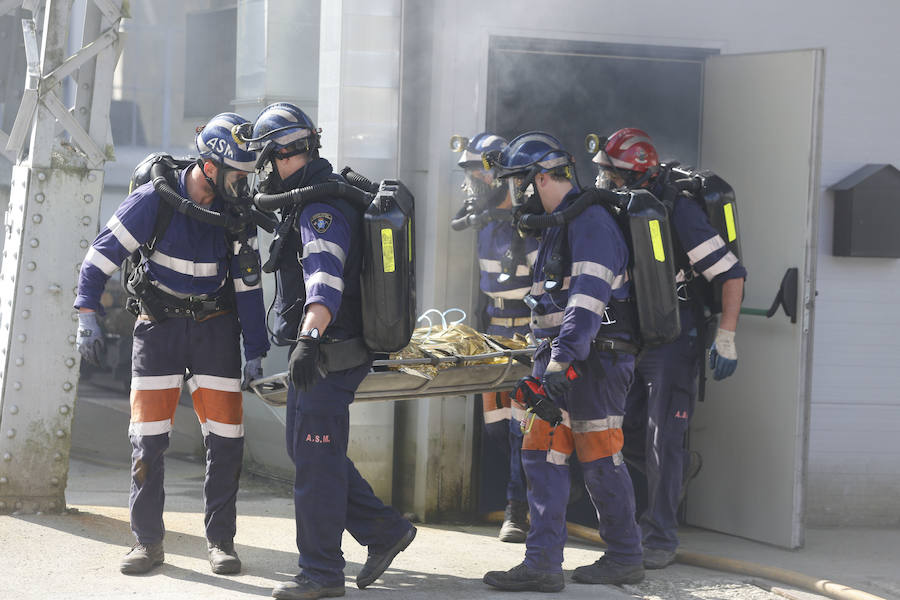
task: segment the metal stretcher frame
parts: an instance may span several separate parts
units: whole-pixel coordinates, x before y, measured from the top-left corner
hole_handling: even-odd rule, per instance
[[[471,355],[438,356],[430,354],[422,358],[377,360],[373,362],[373,370],[364,378],[355,395],[355,401],[385,401],[463,395],[475,393],[511,390],[519,379],[531,374],[530,359],[534,351],[534,346],[520,349],[504,349],[493,352]],[[286,405],[289,376],[287,371],[251,382],[251,389],[262,401],[274,406]],[[391,367],[430,365],[435,366],[449,364],[453,365],[438,370],[436,375],[430,379],[386,368]],[[490,364],[465,364],[474,361],[480,361],[497,358],[506,358],[505,362]]]

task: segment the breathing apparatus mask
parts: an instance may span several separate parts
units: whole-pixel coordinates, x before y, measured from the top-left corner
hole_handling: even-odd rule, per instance
[[[206,181],[218,196],[230,204],[250,206],[252,197],[248,178],[249,172],[234,169],[213,161],[217,171],[215,180],[208,176],[203,168],[204,160],[198,158],[198,165]]]
[[[287,184],[278,172],[276,161],[311,152],[320,148],[319,137],[320,130],[311,129],[294,124],[266,131],[263,135],[252,137],[252,126],[244,125],[239,133],[241,139],[248,143],[248,147],[258,152],[255,168],[255,186],[258,191],[265,194],[271,194],[286,191]]]

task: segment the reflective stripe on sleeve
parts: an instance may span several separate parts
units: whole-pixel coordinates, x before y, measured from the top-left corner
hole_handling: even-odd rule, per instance
[[[133,253],[140,245],[139,243],[128,230],[114,214],[109,220],[106,225],[112,234],[129,253]]]
[[[317,238],[304,245],[301,260],[305,259],[312,254],[324,252],[335,256],[343,266],[346,259],[346,254],[339,244],[321,238]]]
[[[572,264],[571,274],[573,277],[584,274],[601,279],[608,284],[613,283],[614,275],[610,269],[599,263],[588,261],[579,261]]]
[[[92,246],[88,251],[85,257],[84,261],[89,263],[98,268],[105,274],[108,276],[112,275],[119,267],[108,258]]]
[[[688,257],[691,263],[694,264],[708,256],[725,245],[724,241],[718,234],[696,246],[687,252]]]
[[[532,322],[533,327],[540,329],[543,329],[561,326],[564,319],[565,314],[564,310],[543,315],[533,315]]]
[[[606,307],[606,303],[589,295],[583,294],[574,294],[568,299],[567,308],[583,308],[592,312],[600,316],[603,316]]]
[[[712,281],[716,276],[727,271],[737,264],[737,258],[730,252],[729,252],[710,267],[702,272],[702,274],[708,281]]]
[[[323,271],[319,271],[311,275],[306,282],[306,288],[308,291],[310,287],[317,284],[325,285],[343,293],[344,283],[342,277],[335,276]]]

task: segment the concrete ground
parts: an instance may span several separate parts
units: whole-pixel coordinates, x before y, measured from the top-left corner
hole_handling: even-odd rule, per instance
[[[0,517],[0,553],[8,566],[0,572],[0,598],[28,600],[142,598],[169,599],[266,597],[277,582],[291,577],[297,568],[292,505],[288,487],[252,477],[244,478],[239,496],[236,547],[245,567],[239,576],[214,576],[209,569],[203,532],[201,491],[203,464],[171,456],[167,462],[166,563],[145,576],[126,576],[118,573],[118,562],[131,543],[127,511],[128,465],[73,459],[66,497],[71,512],[63,515],[13,515]],[[367,554],[347,533],[344,540],[348,597],[389,599],[498,598],[547,598],[541,593],[508,594],[490,589],[480,581],[485,570],[510,568],[522,560],[524,546],[498,542],[494,525],[419,525],[419,535],[407,551],[398,556],[384,578],[363,592],[355,588],[355,576]],[[693,551],[746,560],[834,580],[888,598],[900,598],[900,573],[896,570],[900,553],[900,530],[809,530],[806,549],[792,552],[706,531],[685,530],[682,546]],[[662,571],[650,571],[644,584],[622,588],[568,583],[562,598],[731,599],[767,600],[779,597],[749,582],[746,577],[676,564]],[[566,549],[564,568],[570,573],[574,567],[595,561],[601,550],[572,539]],[[811,599],[820,596],[799,594],[793,597]]]

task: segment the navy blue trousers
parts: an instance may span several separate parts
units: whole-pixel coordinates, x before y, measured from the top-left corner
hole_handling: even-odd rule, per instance
[[[622,564],[639,564],[642,559],[640,536],[635,519],[634,495],[630,475],[621,455],[622,441],[621,425],[626,393],[633,377],[634,356],[600,354],[596,361],[583,365],[581,377],[574,382],[566,397],[554,400],[564,411],[564,422],[553,431],[545,421],[538,419],[526,422],[527,433],[523,442],[523,462],[527,479],[531,528],[526,541],[525,564],[531,568],[549,572],[560,572],[566,538],[566,509],[570,491],[569,458],[575,450],[583,471],[585,486],[598,515],[599,532],[609,546],[606,555]],[[538,378],[542,376],[550,357],[549,347],[546,343],[536,351],[533,375]]]
[[[626,403],[626,418],[623,426],[625,446],[623,452],[630,465],[644,474],[647,484],[647,497],[637,503],[646,507],[639,516],[644,547],[672,550],[677,549],[677,512],[683,481],[686,456],[685,438],[694,409],[702,351],[692,316],[687,310],[681,310],[682,334],[675,342],[647,350],[635,370],[635,381],[629,392]]]
[[[392,508],[383,504],[347,456],[349,437],[349,407],[356,389],[369,370],[368,365],[331,374],[319,382],[308,392],[298,392],[291,386],[288,393],[286,420],[287,451],[295,465],[294,495],[297,545],[299,552],[298,564],[303,575],[325,586],[343,585],[345,563],[341,547],[344,528],[371,554],[383,553],[410,530],[411,524]]]
[[[240,389],[241,364],[239,344],[240,329],[236,316],[230,313],[201,322],[183,318],[172,318],[159,323],[138,319],[135,324],[132,354],[131,417],[129,436],[132,447],[132,478],[129,501],[131,528],[138,541],[147,544],[162,541],[164,534],[164,453],[169,445],[169,434],[186,373],[190,376],[187,382],[201,426],[206,450],[206,471],[203,489],[205,512],[204,520],[207,539],[213,542],[232,541],[236,530],[236,499],[243,455],[242,395]]]

